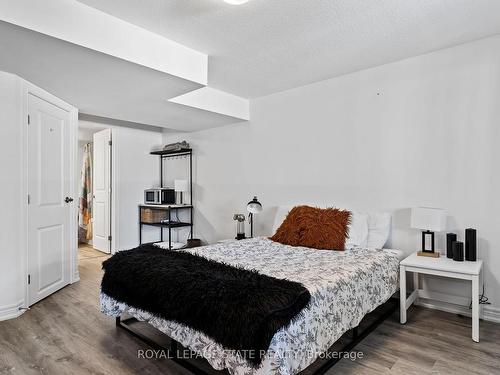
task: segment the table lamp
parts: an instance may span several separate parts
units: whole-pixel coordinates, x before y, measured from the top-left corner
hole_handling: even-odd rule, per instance
[[[251,230],[250,237],[253,238],[253,215],[262,212],[263,208],[261,203],[258,201],[256,196],[254,196],[253,200],[248,203],[247,206],[247,210],[249,213],[249,218],[250,226]]]
[[[183,192],[187,192],[188,190],[188,181],[186,180],[174,180],[174,189],[176,193],[179,192],[180,194],[180,204],[183,204]]]
[[[422,230],[422,253],[434,253],[435,247],[434,232],[446,231],[446,213],[444,209],[425,207],[417,207],[411,209],[411,227],[413,228]]]

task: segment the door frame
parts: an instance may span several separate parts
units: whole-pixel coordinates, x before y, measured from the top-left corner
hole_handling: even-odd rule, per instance
[[[24,288],[24,301],[23,306],[27,309],[29,303],[27,278],[28,272],[28,202],[27,198],[28,194],[28,96],[30,94],[49,102],[65,111],[69,113],[69,136],[70,140],[69,145],[69,162],[70,166],[69,175],[70,196],[76,199],[69,205],[70,215],[69,231],[70,251],[69,257],[70,269],[69,282],[71,284],[79,281],[79,274],[77,264],[77,230],[78,226],[77,207],[77,175],[77,154],[76,156],[78,141],[78,109],[44,90],[24,80],[20,83],[19,92],[22,104],[19,115],[20,117],[19,122],[22,126],[21,134],[22,140],[22,146],[20,158],[20,167],[24,174],[22,186],[21,202],[21,227],[26,229],[21,235],[22,270],[21,275],[23,279],[19,281],[25,286]]]
[[[110,147],[110,186],[111,190],[110,205],[110,234],[112,238],[110,246],[110,255],[113,255],[119,251],[119,247],[118,222],[117,224],[119,208],[118,202],[119,196],[118,171],[119,160],[116,156],[119,145],[120,133],[120,129],[113,125],[103,122],[84,120],[85,121],[98,125],[99,130],[110,129],[111,131],[111,139],[112,143]],[[80,124],[77,122],[77,134],[75,142],[75,150],[78,150],[78,128]],[[81,166],[77,166],[77,173],[79,173]],[[76,183],[77,185],[77,193],[79,190],[78,179]],[[77,230],[78,228],[78,219],[77,221]],[[78,238],[77,240],[77,249],[78,247]],[[92,167],[94,168],[94,162]]]

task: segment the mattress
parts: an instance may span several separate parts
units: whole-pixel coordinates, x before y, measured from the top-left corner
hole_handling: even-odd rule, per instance
[[[237,375],[250,374],[294,374],[300,372],[312,363],[348,330],[357,326],[364,316],[388,300],[398,289],[399,262],[403,255],[402,251],[387,249],[354,249],[343,252],[313,249],[283,245],[265,238],[254,238],[246,240],[218,244],[185,250],[191,253],[231,265],[254,270],[273,277],[287,279],[302,283],[311,293],[311,303],[297,315],[290,325],[276,332],[260,368],[254,368],[236,352],[224,348],[202,333],[181,324],[156,317],[149,313],[124,304],[102,293],[100,299],[102,313],[112,316],[118,316],[126,312],[140,320],[147,322],[199,355],[203,356],[217,370],[228,369],[229,373]]]

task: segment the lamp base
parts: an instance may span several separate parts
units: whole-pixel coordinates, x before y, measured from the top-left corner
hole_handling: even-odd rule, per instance
[[[248,238],[253,238],[253,214],[251,213],[249,213],[249,217],[250,229],[250,237]]]
[[[435,249],[435,247],[434,232],[428,230],[426,231],[422,231],[422,252],[429,253],[434,253]]]
[[[427,252],[419,251],[418,253],[417,251],[417,256],[422,256],[426,257],[439,258],[440,256],[440,252]]]

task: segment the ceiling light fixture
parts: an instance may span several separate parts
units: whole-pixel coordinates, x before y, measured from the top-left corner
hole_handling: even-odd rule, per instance
[[[225,0],[223,1],[229,4],[236,5],[240,5],[245,3],[249,1],[250,0]]]

